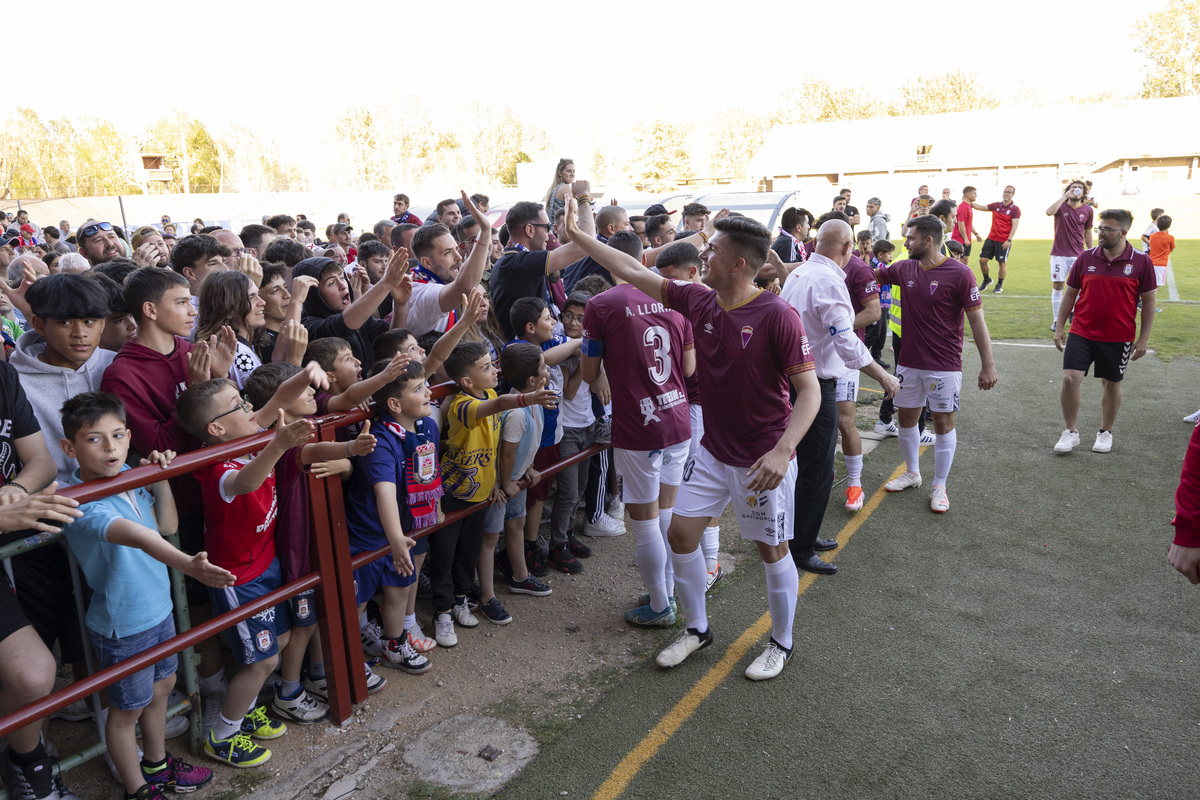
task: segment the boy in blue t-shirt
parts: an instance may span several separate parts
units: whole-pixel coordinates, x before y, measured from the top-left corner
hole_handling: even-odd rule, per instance
[[[360,457],[347,491],[346,518],[352,555],[390,546],[393,553],[354,571],[360,615],[368,602],[382,586],[382,663],[415,675],[430,670],[430,660],[416,650],[406,634],[405,623],[409,587],[417,581],[413,560],[428,551],[428,539],[414,540],[407,533],[436,523],[440,517],[441,477],[437,448],[440,433],[432,416],[431,394],[422,364],[411,361],[398,377],[382,386],[372,395],[378,411],[376,426],[377,444],[373,452]],[[380,361],[372,369],[372,375],[384,371],[390,362]]]
[[[514,302],[510,311],[510,323],[517,336],[510,344],[520,341],[536,344],[542,348],[545,362],[550,369],[550,377],[547,388],[553,391],[561,401],[564,382],[563,370],[558,366],[572,356],[579,355],[582,339],[568,339],[561,334],[554,334],[555,321],[545,300],[539,297],[525,297]],[[558,407],[545,409],[544,428],[540,447],[532,466],[540,471],[559,461],[559,446],[563,433]],[[543,508],[555,481],[549,480],[527,489],[525,538],[536,540]],[[577,573],[583,568],[568,549],[554,566],[565,572]],[[527,564],[530,572],[536,575],[546,574],[546,568],[535,558]]]
[[[191,557],[166,542],[162,535],[176,531],[179,519],[169,485],[165,479],[147,488],[134,489],[80,506],[84,516],[66,528],[66,538],[94,592],[85,617],[90,637],[103,669],[159,644],[176,635],[167,565],[175,568],[207,585],[219,588],[233,585],[234,574],[209,562],[204,551]],[[189,792],[210,782],[213,771],[172,758],[165,750],[166,701],[175,681],[177,658],[173,655],[108,687],[109,706],[105,734],[110,756],[130,798],[162,798],[160,791]],[[130,440],[124,405],[116,396],[90,391],[68,399],[62,408],[63,439],[59,443],[66,456],[77,460],[76,481],[83,482],[112,477],[125,470]],[[153,452],[140,463],[167,466],[176,454]],[[141,720],[144,756],[138,764],[135,725]]]

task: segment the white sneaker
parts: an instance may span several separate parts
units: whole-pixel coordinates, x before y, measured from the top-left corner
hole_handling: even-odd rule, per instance
[[[290,721],[307,725],[323,720],[329,715],[329,709],[326,704],[307,694],[302,687],[296,697],[290,698],[283,698],[278,689],[274,693],[271,703],[272,710],[278,715]]]
[[[585,523],[583,530],[584,535],[592,537],[613,537],[623,535],[626,531],[624,521],[616,519],[606,514],[602,513],[598,521],[594,523],[590,522]]]
[[[932,487],[931,502],[931,511],[938,513],[946,513],[950,507],[945,487],[938,485]]]
[[[713,638],[711,628],[702,634],[689,627],[673,642],[660,652],[656,658],[656,662],[660,667],[667,668],[674,667],[681,663],[693,653],[712,644]]]
[[[383,647],[382,643],[383,633],[380,624],[373,620],[368,620],[367,624],[361,627],[361,635],[362,647],[365,653],[374,658],[378,658],[382,655]]]
[[[372,671],[369,665],[364,662],[364,668],[368,692],[373,693],[377,692],[383,688],[387,683],[386,679]]]
[[[898,437],[898,428],[894,420],[886,423],[878,419],[874,427],[874,432],[879,435],[893,437]]]
[[[920,433],[920,445],[931,445],[936,443],[936,435],[932,429],[927,427]]]
[[[1078,432],[1073,432],[1069,430],[1064,430],[1054,448],[1054,452],[1061,454],[1069,453],[1080,444],[1080,437]]]
[[[889,492],[898,492],[910,488],[919,488],[923,482],[920,474],[913,473],[905,471],[901,476],[886,483],[884,489]]]
[[[472,614],[467,601],[465,599],[463,604],[452,606],[451,613],[454,621],[462,627],[473,628],[479,626],[479,619]]]
[[[435,641],[440,647],[447,648],[451,648],[457,646],[458,640],[454,628],[454,621],[450,613],[440,613],[435,619]]]
[[[215,693],[201,699],[202,713],[202,730],[206,735],[217,724],[220,718],[220,714],[225,697],[224,693]]]
[[[762,654],[755,659],[746,669],[745,674],[748,679],[758,681],[769,679],[778,676],[790,659],[793,651],[784,649],[773,640],[771,640]]]
[[[51,719],[57,719],[72,722],[77,722],[86,720],[91,718],[92,712],[88,704],[86,699],[75,702],[55,711],[50,714]]]
[[[622,500],[619,496],[614,496],[613,500],[606,506],[606,514],[611,517],[618,520],[623,520],[625,512],[625,506]]]
[[[1106,453],[1111,451],[1113,443],[1112,433],[1108,431],[1100,431],[1097,435],[1095,442],[1092,448],[1093,452],[1102,453]]]
[[[1200,409],[1195,412],[1185,417],[1183,421],[1190,423],[1200,423]]]

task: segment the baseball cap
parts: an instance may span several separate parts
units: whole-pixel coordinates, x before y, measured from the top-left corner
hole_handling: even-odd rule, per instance
[[[131,240],[131,244],[135,249],[142,244],[147,236],[160,233],[157,229],[150,225],[146,225],[138,228],[134,233]]]
[[[32,225],[26,224],[20,227],[21,232],[26,233],[34,234],[36,232]]]
[[[648,217],[659,215],[670,215],[676,212],[667,210],[665,206],[661,204],[653,204],[646,208],[643,214]]]
[[[349,230],[353,230],[353,226],[347,223],[338,223],[333,226],[332,231],[336,233],[344,232]]]

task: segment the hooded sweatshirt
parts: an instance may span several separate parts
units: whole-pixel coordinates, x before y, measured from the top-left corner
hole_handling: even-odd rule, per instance
[[[349,341],[354,356],[362,363],[365,372],[373,362],[372,345],[375,338],[389,329],[388,323],[382,319],[370,318],[357,330],[350,329],[343,320],[342,313],[333,309],[325,303],[318,290],[314,289],[308,293],[303,305],[301,322],[308,331],[310,342],[321,338],[339,337]],[[307,275],[319,281],[321,272],[330,264],[337,264],[331,259],[320,256],[299,261],[292,270],[292,276]]]
[[[174,336],[175,347],[172,353],[164,355],[131,339],[124,344],[104,374],[100,390],[116,395],[125,404],[133,448],[143,457],[154,451],[174,450],[178,455],[197,449],[200,443],[185,430],[174,417],[176,399],[188,386],[188,356],[194,345],[183,338]],[[190,474],[171,479],[170,483],[180,515],[200,511],[200,486]]]
[[[75,460],[66,456],[58,443],[64,436],[61,418],[62,405],[68,399],[80,393],[99,391],[106,369],[113,360],[116,354],[98,347],[84,365],[77,369],[53,366],[38,359],[46,348],[46,340],[34,330],[23,334],[18,340],[10,361],[20,375],[20,382],[39,422],[49,451],[57,467],[59,486],[67,486],[72,482],[71,477],[78,464]]]

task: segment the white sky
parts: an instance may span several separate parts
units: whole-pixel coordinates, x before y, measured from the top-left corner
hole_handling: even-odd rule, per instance
[[[351,0],[343,2],[224,0],[165,5],[147,0],[125,0],[109,12],[78,0],[68,0],[53,17],[62,21],[54,30],[35,24],[38,36],[9,36],[4,51],[11,80],[0,114],[28,105],[44,117],[93,115],[134,130],[176,108],[217,127],[236,121],[280,141],[286,151],[327,134],[338,111],[346,105],[380,103],[403,92],[423,99],[439,122],[451,122],[465,103],[479,99],[513,107],[526,120],[546,128],[554,145],[568,152],[607,130],[619,131],[642,119],[681,120],[736,105],[756,110],[769,108],[780,90],[808,74],[881,92],[918,74],[961,69],[980,73],[1001,100],[1025,86],[1050,99],[1103,91],[1134,92],[1141,82],[1130,36],[1136,17],[1159,5],[1098,0],[1068,3],[1045,0],[927,4],[873,0],[847,5],[765,1],[736,2],[526,2]],[[96,81],[122,89],[105,92]]]

